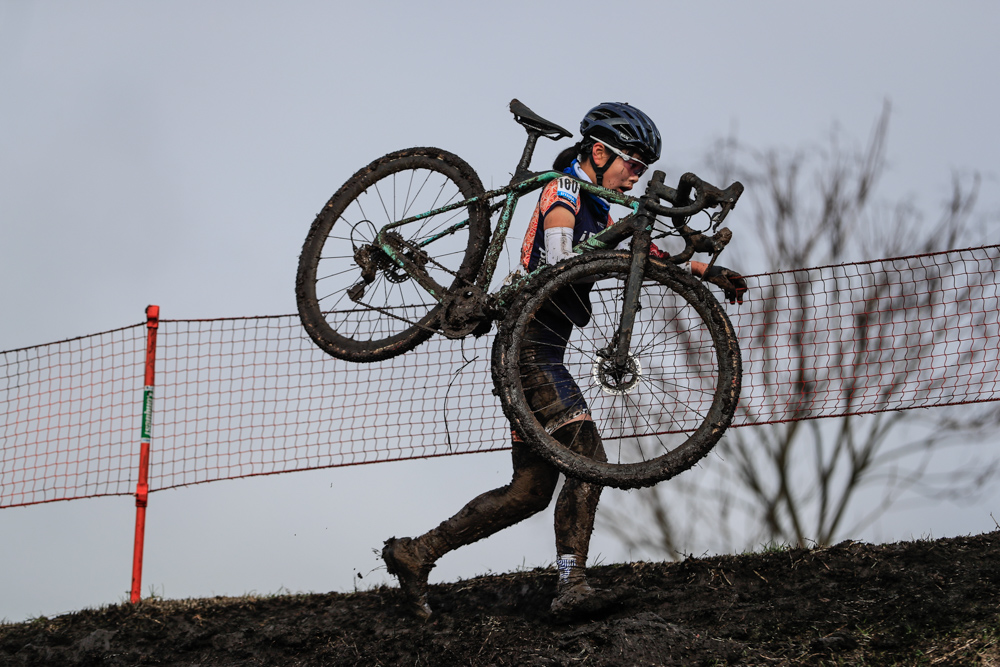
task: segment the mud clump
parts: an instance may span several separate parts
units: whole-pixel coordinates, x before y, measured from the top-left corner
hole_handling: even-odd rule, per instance
[[[430,601],[436,613],[428,623],[414,619],[396,588],[380,588],[358,593],[147,601],[0,626],[0,665],[572,665],[992,665],[1000,663],[1000,531],[977,536],[881,545],[845,542],[829,548],[780,550],[759,554],[689,559],[679,563],[633,563],[592,568],[591,581],[609,601],[590,616],[556,620],[547,612],[555,589],[555,572],[541,569],[430,586]]]

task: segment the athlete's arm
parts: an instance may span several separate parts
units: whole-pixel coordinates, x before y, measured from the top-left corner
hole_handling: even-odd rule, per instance
[[[562,206],[553,206],[546,214],[544,220],[544,228],[548,229],[551,227],[564,227],[575,228],[576,216],[569,209]]]
[[[568,209],[562,206],[553,206],[545,216],[543,225],[546,256],[546,262],[551,265],[574,256],[572,249],[573,245],[573,232],[576,221],[575,215]]]

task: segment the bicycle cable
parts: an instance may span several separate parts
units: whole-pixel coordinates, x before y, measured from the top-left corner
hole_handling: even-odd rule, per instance
[[[470,359],[465,359],[464,341],[464,337],[461,341],[461,351],[462,357],[465,363],[454,373],[452,378],[449,382],[444,399],[443,414],[443,418],[445,429],[447,451],[451,454],[452,448],[452,444],[450,434],[450,427],[448,421],[448,399],[452,386],[466,367],[475,361],[479,359],[478,355]]]

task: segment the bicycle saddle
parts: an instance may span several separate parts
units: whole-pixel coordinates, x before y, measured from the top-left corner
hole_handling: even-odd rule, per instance
[[[530,132],[537,132],[546,137],[555,140],[565,137],[572,137],[572,133],[558,125],[541,117],[535,113],[517,99],[513,99],[510,103],[509,108],[518,123],[525,127]]]

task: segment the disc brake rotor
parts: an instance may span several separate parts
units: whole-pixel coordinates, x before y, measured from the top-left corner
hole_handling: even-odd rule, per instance
[[[593,378],[605,393],[613,395],[626,395],[632,392],[642,379],[642,364],[634,354],[630,354],[627,358],[624,368],[619,367],[610,359],[599,356],[593,365],[592,372]]]

